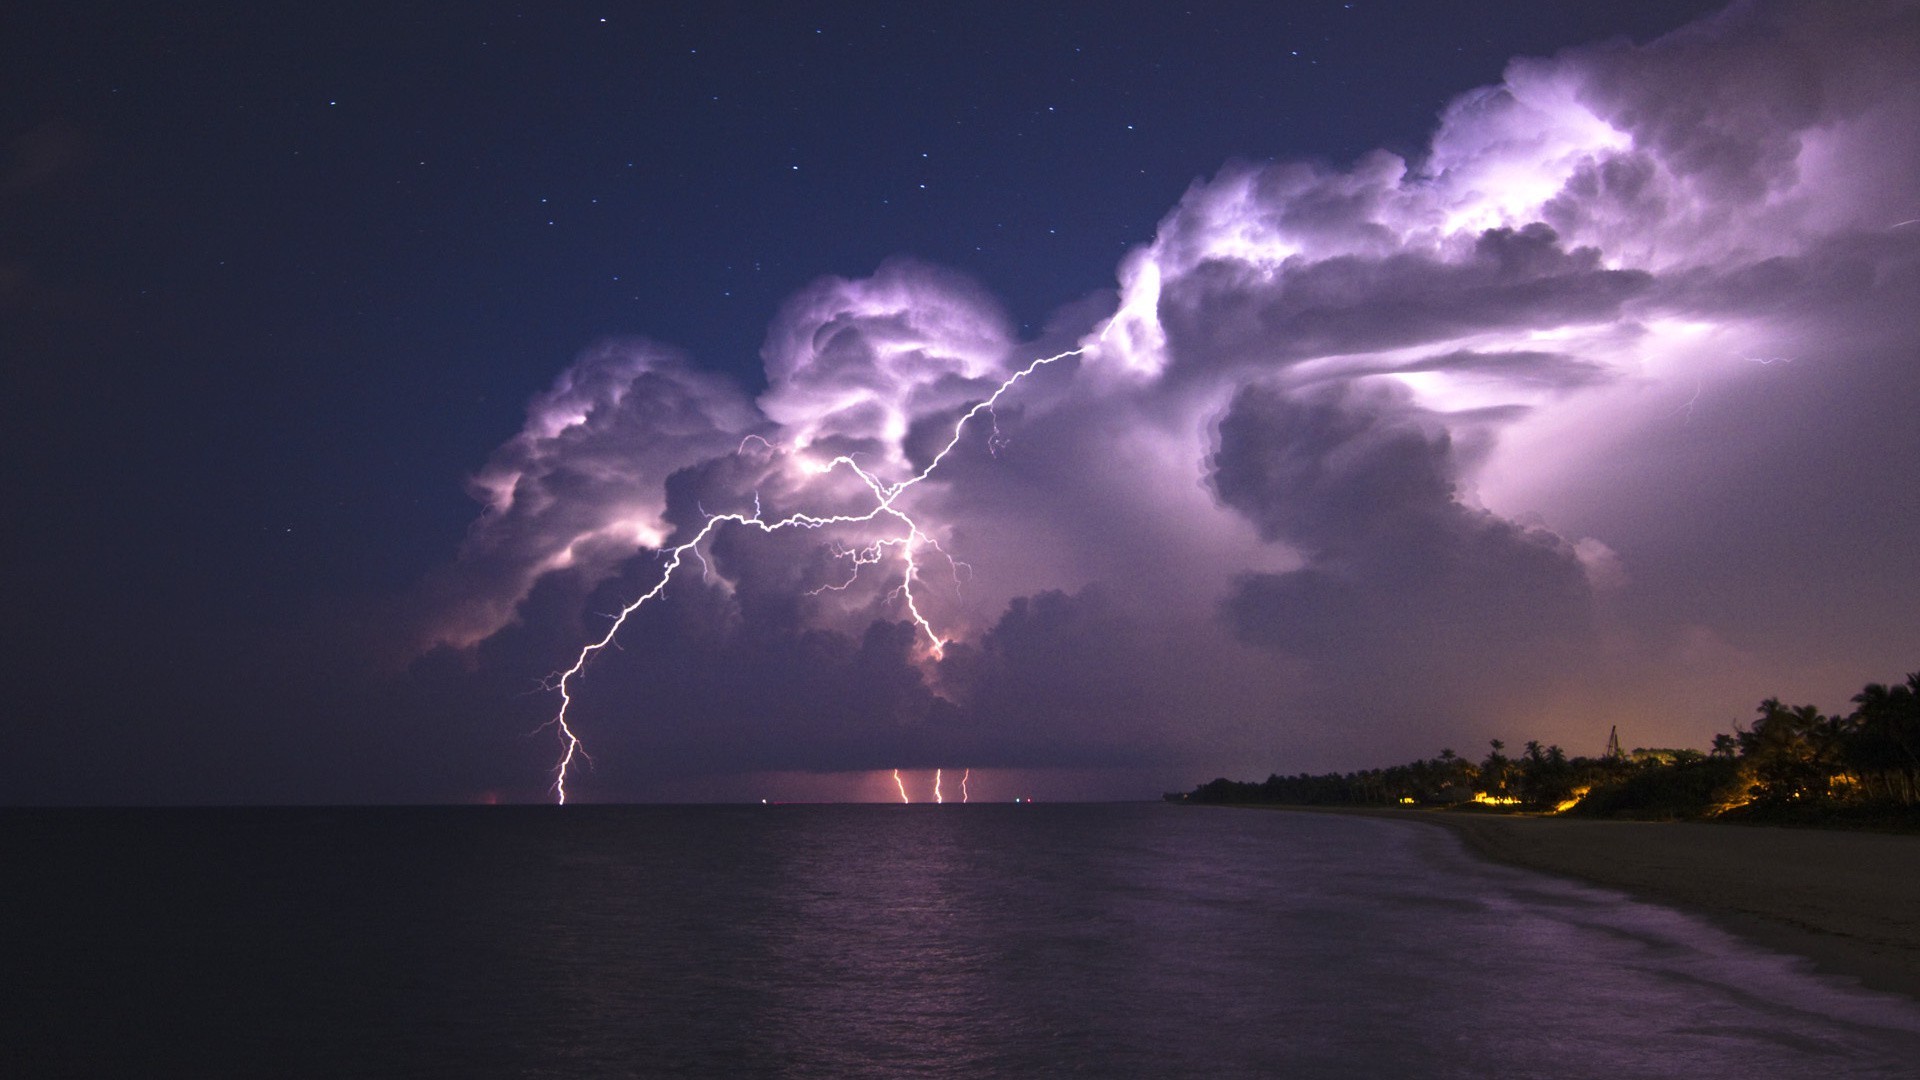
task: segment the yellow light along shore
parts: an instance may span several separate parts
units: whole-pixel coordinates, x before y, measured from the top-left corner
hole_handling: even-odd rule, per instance
[[[1446,827],[1460,836],[1469,850],[1492,861],[1568,877],[1701,914],[1759,945],[1811,959],[1817,971],[1856,978],[1866,987],[1920,999],[1920,835],[1706,823],[1620,821],[1445,811],[1353,808],[1336,812],[1364,814]],[[1317,808],[1275,806],[1285,811]]]

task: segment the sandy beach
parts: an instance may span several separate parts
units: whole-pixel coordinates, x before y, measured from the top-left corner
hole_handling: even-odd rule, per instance
[[[1640,822],[1504,816],[1437,811],[1357,811],[1449,828],[1461,836],[1469,849],[1490,860],[1570,877],[1697,912],[1764,946],[1808,957],[1821,972],[1857,978],[1864,986],[1920,999],[1920,836],[1697,823]]]

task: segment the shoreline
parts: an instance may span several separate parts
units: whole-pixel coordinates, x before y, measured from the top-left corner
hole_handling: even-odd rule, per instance
[[[1567,877],[1701,915],[1758,946],[1808,959],[1818,973],[1854,979],[1865,988],[1920,1000],[1920,836],[1691,822],[1653,822],[1460,813],[1452,811],[1274,806],[1277,810],[1355,814],[1446,828],[1460,837],[1468,851],[1488,861]]]

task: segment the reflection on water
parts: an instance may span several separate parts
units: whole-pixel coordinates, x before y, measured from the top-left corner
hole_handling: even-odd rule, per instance
[[[902,1076],[1056,1075],[1722,1077],[1907,1075],[1920,1050],[1920,1007],[1808,974],[1801,962],[1757,951],[1692,918],[1587,887],[1475,862],[1442,830],[1364,819],[1167,806],[1163,804],[7,813],[0,857],[31,872],[0,886],[3,962],[23,1003],[6,1017],[0,1073],[489,1076]]]

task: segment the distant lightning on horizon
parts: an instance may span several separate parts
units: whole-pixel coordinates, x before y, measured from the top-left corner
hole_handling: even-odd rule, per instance
[[[815,590],[842,590],[854,583],[863,567],[883,562],[891,551],[902,561],[902,584],[893,592],[926,642],[927,656],[940,660],[947,644],[916,601],[913,584],[920,573],[919,552],[924,545],[944,555],[939,545],[898,502],[899,498],[932,475],[958,446],[969,422],[984,412],[992,417],[994,407],[1009,390],[1041,368],[1065,359],[1080,357],[1104,341],[1125,309],[1109,318],[1096,341],[1033,360],[1001,381],[992,393],[966,410],[956,421],[949,440],[916,475],[888,484],[844,453],[814,470],[822,475],[843,469],[857,476],[873,500],[872,507],[860,513],[820,515],[796,513],[771,521],[763,520],[757,493],[752,513],[707,514],[704,523],[691,538],[667,550],[661,575],[654,585],[621,608],[602,637],[582,647],[572,665],[549,680],[561,699],[555,716],[541,726],[557,728],[563,747],[552,784],[557,804],[567,803],[567,782],[575,759],[589,756],[569,720],[574,680],[582,675],[589,661],[613,642],[630,615],[663,593],[690,554],[705,567],[701,546],[721,525],[730,523],[770,534],[800,528],[817,529],[890,520],[903,531],[860,548],[841,551],[840,557],[849,559],[852,572],[847,581]],[[903,801],[910,801],[896,769],[893,775]],[[753,435],[741,441],[741,450],[754,439],[771,448],[766,439]],[[936,800],[940,793],[936,773]]]

